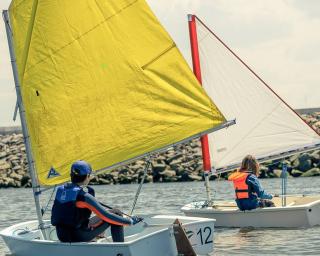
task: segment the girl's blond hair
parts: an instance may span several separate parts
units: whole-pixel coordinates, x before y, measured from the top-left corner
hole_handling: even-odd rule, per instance
[[[259,164],[255,157],[251,155],[247,155],[242,161],[242,162],[241,166],[240,171],[245,171],[250,172],[256,175],[257,177],[259,174]]]

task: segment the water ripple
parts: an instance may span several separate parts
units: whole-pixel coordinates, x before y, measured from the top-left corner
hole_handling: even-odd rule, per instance
[[[308,229],[259,229],[247,228],[237,229],[217,228],[215,234],[215,248],[214,255],[319,255],[320,249],[319,236],[320,238],[320,226]],[[187,203],[205,198],[205,190],[202,182],[191,182],[187,183],[144,184],[135,210],[135,214],[181,214],[180,207]],[[32,220],[36,218],[33,198],[31,189],[0,189],[0,229],[22,221]],[[98,199],[110,205],[121,209],[126,212],[130,212],[132,204],[138,185],[132,184],[130,185],[119,185],[101,186],[95,187]],[[319,185],[320,177],[315,177],[311,178],[289,179],[288,193],[301,193],[320,194],[320,189]],[[233,194],[232,185],[225,181],[215,181],[211,184],[216,193],[216,199],[233,199]],[[275,193],[280,193],[281,179],[267,179],[261,181],[268,192]],[[0,240],[0,256],[9,253],[1,238]]]

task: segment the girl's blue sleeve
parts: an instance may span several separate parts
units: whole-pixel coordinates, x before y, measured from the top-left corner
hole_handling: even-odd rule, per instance
[[[247,180],[249,186],[250,183],[252,188],[254,192],[257,194],[258,198],[265,199],[271,199],[274,197],[266,192],[265,192],[261,184],[258,179],[255,175],[250,175]]]

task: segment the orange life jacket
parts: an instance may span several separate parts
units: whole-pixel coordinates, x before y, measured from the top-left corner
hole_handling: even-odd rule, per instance
[[[228,178],[229,181],[233,181],[234,188],[235,190],[235,194],[237,199],[245,199],[249,198],[249,187],[247,183],[246,185],[246,180],[249,174],[251,173],[241,172],[237,171],[237,172],[232,173]]]

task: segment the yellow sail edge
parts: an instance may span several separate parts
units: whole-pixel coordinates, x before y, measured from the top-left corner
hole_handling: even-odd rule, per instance
[[[68,181],[70,165],[74,161],[80,159],[90,162],[96,170],[136,157],[174,143],[221,124],[226,120],[200,86],[186,62],[172,40],[143,0],[92,1],[88,0],[78,1],[74,0],[62,1],[42,0],[37,3],[36,10],[32,9],[33,0],[17,1],[12,2],[9,10],[22,92],[23,103],[26,111],[26,118],[38,180],[41,185],[55,185]],[[29,27],[31,20],[33,25],[31,35]],[[25,53],[28,46],[28,54]]]

